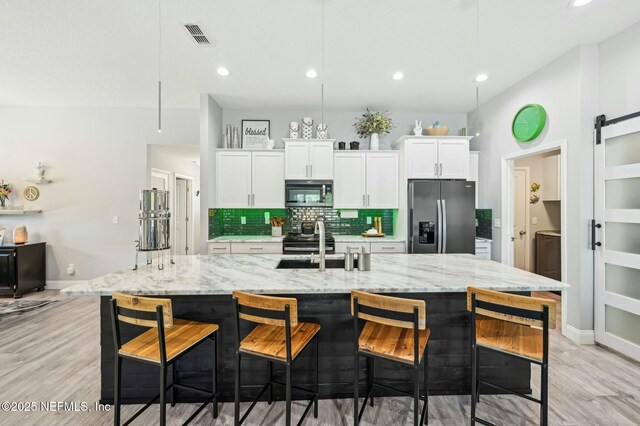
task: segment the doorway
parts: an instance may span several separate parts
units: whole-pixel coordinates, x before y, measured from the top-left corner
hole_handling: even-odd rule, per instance
[[[501,212],[504,230],[501,234],[501,262],[515,267],[562,281],[566,281],[567,261],[566,242],[561,236],[567,220],[566,203],[562,203],[561,199],[566,199],[566,139],[540,145],[536,147],[503,156],[501,161],[502,175],[502,207]],[[563,334],[565,334],[567,313],[567,299],[563,291],[561,297],[561,321]],[[541,244],[546,244],[541,251],[542,256],[537,256],[536,251],[541,248]],[[546,261],[539,264],[541,259]]]
[[[175,253],[179,255],[187,255],[191,254],[190,247],[193,247],[193,240],[194,230],[192,217],[193,213],[193,178],[179,175],[176,174],[175,183],[175,196],[174,200],[175,210],[175,217],[174,221],[175,225],[174,239],[175,249]]]

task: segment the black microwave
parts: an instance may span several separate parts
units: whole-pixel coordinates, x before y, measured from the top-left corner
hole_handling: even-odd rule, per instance
[[[286,207],[333,207],[333,182],[329,180],[325,181],[288,180],[287,180],[285,183],[285,203]]]

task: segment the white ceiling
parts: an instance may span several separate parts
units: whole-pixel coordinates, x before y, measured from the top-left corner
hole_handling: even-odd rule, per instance
[[[600,42],[640,20],[640,0],[596,0],[581,9],[568,8],[568,0],[481,0],[480,49],[476,43],[476,0],[325,0],[325,108],[352,110],[372,105],[397,110],[469,111],[476,105],[473,78],[478,71],[488,72],[490,79],[481,85],[481,101],[485,101],[579,44]],[[157,100],[158,56],[158,0],[0,0],[0,105],[156,106]],[[162,58],[163,102],[167,107],[198,107],[198,93],[210,93],[226,108],[313,108],[319,106],[321,77],[311,81],[304,76],[308,67],[321,68],[321,0],[162,0],[163,51]],[[181,24],[193,22],[200,24],[214,46],[198,47]],[[224,64],[232,74],[225,78],[216,75],[216,68]],[[390,78],[397,69],[405,73],[405,79],[396,82]]]

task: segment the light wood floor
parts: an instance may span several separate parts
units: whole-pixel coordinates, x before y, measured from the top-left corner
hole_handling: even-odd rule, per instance
[[[0,402],[57,401],[87,402],[91,406],[99,399],[99,323],[98,298],[62,298],[57,302],[31,312],[8,317],[0,317]],[[575,345],[555,331],[551,337],[550,382],[550,424],[557,425],[640,425],[640,366],[601,347]],[[538,425],[538,405],[512,396],[482,396],[478,414],[500,425]],[[84,412],[75,413],[63,412],[7,413],[1,412],[0,425],[91,425],[112,424],[112,413]],[[385,398],[376,400],[376,407],[366,409],[362,425],[393,425],[412,424],[411,398]],[[468,425],[469,396],[430,397],[429,425]],[[351,400],[321,400],[319,419],[309,418],[304,425],[351,425]],[[272,407],[260,402],[247,421],[248,425],[278,425],[283,423],[284,403],[274,403]],[[193,422],[199,425],[233,425],[233,404],[223,404],[218,420],[213,422],[208,409]],[[183,404],[168,409],[169,425],[181,424],[197,406]],[[133,424],[144,425],[158,424],[158,408],[153,406]],[[59,298],[56,291],[47,291],[26,296],[30,298]],[[294,403],[294,421],[301,414],[304,407],[301,403]],[[532,384],[537,393],[539,368],[534,368]],[[126,406],[122,413],[126,418],[138,407]]]

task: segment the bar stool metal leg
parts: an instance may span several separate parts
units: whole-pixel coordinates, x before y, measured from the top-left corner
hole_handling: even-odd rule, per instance
[[[171,373],[172,377],[171,384],[172,382],[171,395],[171,407],[175,407],[176,399],[176,395],[175,397],[176,391],[176,386],[175,388],[176,380],[176,365],[177,361],[174,361],[171,365]]]
[[[478,357],[478,353],[477,348],[474,343],[471,350],[472,362],[472,379],[471,402],[471,420],[470,424],[473,426],[475,423],[476,406],[478,394],[477,395],[478,389],[478,385],[477,378],[478,380],[477,370],[477,366],[479,362]],[[475,333],[475,329],[471,332]]]
[[[480,354],[480,348],[478,345],[475,350],[476,352],[476,360],[477,360],[475,368],[476,372],[476,402],[479,403],[480,401],[480,389],[481,385],[480,378],[480,360],[479,362]]]
[[[292,399],[291,390],[291,364],[288,362],[286,365],[286,426],[291,426],[291,397]]]
[[[413,383],[414,381],[414,425],[417,426],[419,425],[420,418],[419,415],[420,411],[419,406],[419,399],[420,381],[419,368],[417,362],[414,366]]]
[[[423,359],[423,372],[424,404],[421,417],[421,424],[428,423],[428,402],[429,398],[428,377],[428,344],[425,348]]]
[[[268,404],[270,405],[272,402],[272,395],[273,383],[272,385],[273,377],[273,365],[272,361],[268,361],[268,370],[269,384],[267,392],[268,392]]]
[[[318,410],[319,388],[319,344],[318,337],[317,335],[314,337],[315,341],[315,381],[314,386],[315,395],[314,408],[314,418],[318,418]]]
[[[368,387],[367,394],[370,394],[370,406],[373,407],[374,405],[373,390],[375,374],[375,360],[371,357],[367,357],[367,361]]]
[[[548,366],[546,363],[541,366],[541,413],[540,417],[542,426],[548,426]]]
[[[235,392],[235,396],[234,401],[235,407],[235,411],[234,421],[236,426],[240,426],[240,380],[241,358],[241,354],[237,350],[236,355],[236,363]]]
[[[160,368],[160,426],[166,426],[166,385],[167,367],[163,364]]]
[[[122,358],[116,355],[115,360],[115,365],[114,402],[114,425],[119,426],[120,424],[121,402],[121,378],[122,362]]]
[[[358,408],[359,392],[359,354],[357,350],[356,350],[354,358],[354,398],[353,402],[354,408],[354,426],[359,424],[358,416],[359,412]]]
[[[217,333],[212,336],[213,344],[213,348],[212,381],[212,391],[214,396],[212,402],[212,414],[215,420],[218,416],[218,408],[217,385],[217,367],[218,361],[217,342],[218,338]]]

